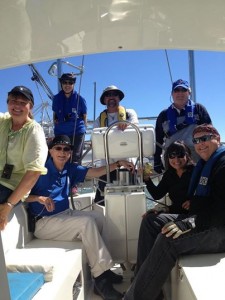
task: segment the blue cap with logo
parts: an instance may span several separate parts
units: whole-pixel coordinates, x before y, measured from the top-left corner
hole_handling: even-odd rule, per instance
[[[190,87],[188,81],[181,79],[176,80],[178,81],[173,82],[172,89],[172,91],[178,87],[182,87],[188,90],[190,90]]]

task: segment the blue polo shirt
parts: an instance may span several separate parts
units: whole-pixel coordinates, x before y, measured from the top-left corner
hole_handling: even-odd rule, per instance
[[[33,195],[44,196],[49,197],[53,199],[55,203],[55,210],[51,212],[47,211],[44,205],[38,202],[28,203],[30,210],[33,215],[43,216],[47,216],[54,215],[63,211],[69,208],[69,203],[68,199],[69,193],[69,183],[73,186],[79,183],[84,181],[88,168],[73,163],[67,162],[64,167],[63,171],[58,171],[55,166],[53,162],[52,158],[49,158],[44,166],[48,169],[48,173],[45,175],[41,175],[36,183],[32,189],[30,194]]]

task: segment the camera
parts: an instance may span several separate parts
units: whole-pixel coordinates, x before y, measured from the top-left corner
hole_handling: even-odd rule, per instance
[[[14,165],[6,164],[5,164],[2,174],[1,178],[10,179],[13,169]]]

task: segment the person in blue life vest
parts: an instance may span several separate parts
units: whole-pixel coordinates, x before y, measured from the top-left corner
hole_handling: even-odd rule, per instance
[[[212,253],[220,253],[225,252],[225,186],[224,182],[225,174],[225,146],[221,145],[220,139],[220,135],[216,128],[209,124],[202,124],[195,128],[192,135],[194,147],[200,158],[193,171],[188,190],[188,198],[190,202],[189,210],[188,214],[163,214],[156,219],[152,214],[152,220],[143,218],[139,235],[139,243],[145,242],[146,248],[146,255],[131,285],[123,300],[159,300],[163,299],[162,288],[165,282],[180,256],[185,255]]]
[[[193,161],[198,162],[199,157],[194,150],[194,146],[192,142],[192,132],[196,126],[204,123],[211,124],[212,122],[210,117],[205,107],[198,103],[194,103],[191,99],[191,89],[187,80],[179,79],[172,83],[172,90],[171,94],[173,102],[168,108],[161,111],[157,118],[156,123],[155,131],[156,135],[156,151],[154,157],[154,169],[157,173],[161,173],[164,168],[161,158],[162,150],[164,147],[164,150],[173,142],[177,140],[183,140],[187,146],[191,149]]]
[[[71,160],[75,163],[81,163],[82,155],[83,153],[85,136],[87,123],[87,107],[85,99],[74,90],[76,79],[75,75],[72,73],[64,73],[59,79],[61,86],[61,91],[54,96],[52,105],[54,126],[54,136],[62,135],[66,135],[70,137],[71,142],[73,146],[73,150]],[[73,196],[78,195],[78,190],[77,186],[72,187],[72,192]]]
[[[37,238],[44,239],[71,241],[78,239],[82,241],[89,263],[94,280],[95,292],[100,295],[103,299],[118,300],[122,299],[122,294],[115,289],[112,284],[122,282],[123,276],[116,274],[109,269],[113,267],[113,260],[106,246],[107,239],[107,235],[104,224],[105,220],[103,214],[97,211],[85,211],[73,210],[69,208],[69,184],[76,184],[84,181],[85,177],[91,178],[100,176],[106,173],[105,167],[93,168],[84,167],[80,165],[69,162],[71,153],[72,145],[68,136],[62,135],[54,138],[49,147],[50,156],[45,165],[48,171],[46,176],[40,176],[26,200],[30,217],[35,221],[34,234]],[[122,166],[133,172],[134,168],[133,163],[125,160],[121,160],[110,164],[110,172]]]
[[[84,140],[86,131],[87,117],[87,107],[85,99],[74,90],[76,79],[73,73],[64,73],[59,79],[62,88],[60,92],[54,96],[52,105],[54,125],[54,136],[65,135],[69,136],[73,147],[72,161],[76,163],[81,163],[81,159],[84,145]]]
[[[125,95],[119,88],[114,85],[110,85],[104,89],[100,98],[100,103],[106,107],[100,114],[98,118],[94,121],[93,128],[105,127],[109,127],[114,123],[120,121],[129,121],[129,122],[137,125],[139,123],[138,119],[137,114],[134,109],[126,109],[124,106],[120,105],[121,100],[123,99]],[[105,175],[99,178],[100,180],[98,183],[98,185],[94,201],[100,203],[98,204],[104,205],[103,198],[104,190],[106,183],[107,179]],[[125,123],[118,124],[118,129],[122,130],[126,129],[128,125]],[[110,177],[110,181],[116,180],[116,170],[115,172],[111,172]],[[105,160],[101,160],[101,165],[105,165]]]

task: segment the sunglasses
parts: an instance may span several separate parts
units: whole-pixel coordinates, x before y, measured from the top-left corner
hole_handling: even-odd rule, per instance
[[[107,92],[106,94],[105,92],[105,97],[115,97],[119,96],[118,92]]]
[[[183,93],[188,91],[188,89],[182,88],[176,88],[172,91],[175,93],[182,92]]]
[[[57,146],[53,148],[54,150],[59,151],[67,152],[71,151],[71,148],[67,147],[63,147]]]
[[[194,145],[195,144],[199,144],[201,142],[205,142],[210,141],[213,137],[213,135],[205,135],[197,138],[193,138],[192,140]]]
[[[186,154],[187,153],[180,152],[176,153],[178,152],[172,152],[168,154],[169,159],[180,158],[184,158]]]
[[[73,85],[74,83],[74,81],[62,81],[62,84],[65,85]]]

